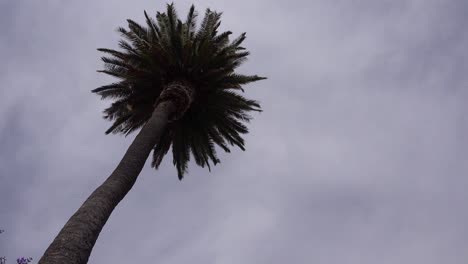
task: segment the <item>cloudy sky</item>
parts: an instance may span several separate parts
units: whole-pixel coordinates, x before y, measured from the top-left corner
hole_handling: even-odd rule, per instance
[[[156,172],[147,164],[132,190],[116,209],[101,233],[88,263],[224,263],[273,263],[360,264],[389,263],[414,264],[465,263],[468,259],[468,177],[468,43],[467,22],[468,2],[461,0],[380,0],[248,1],[206,0],[194,2],[201,15],[207,7],[224,12],[222,28],[238,34],[247,31],[246,47],[253,53],[240,71],[267,76],[267,80],[246,87],[248,97],[261,101],[264,112],[255,115],[246,138],[247,150],[221,155],[222,163],[210,173],[191,164],[187,178],[179,182],[170,156],[166,158],[161,169]],[[0,228],[6,231],[0,235],[0,255],[12,260],[19,256],[31,256],[37,261],[64,224],[88,196],[113,170],[135,135],[127,137],[103,134],[111,124],[102,119],[102,111],[110,102],[101,100],[89,91],[113,80],[96,72],[102,65],[96,47],[116,48],[118,37],[115,28],[124,25],[128,17],[143,22],[143,9],[153,14],[166,6],[162,1],[124,1],[2,0],[0,4],[0,159]],[[192,1],[176,1],[178,12],[184,16]]]

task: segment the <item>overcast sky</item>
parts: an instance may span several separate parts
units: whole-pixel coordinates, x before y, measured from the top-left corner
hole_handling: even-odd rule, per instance
[[[264,112],[254,115],[246,141],[246,150],[220,155],[223,162],[210,172],[191,164],[187,177],[179,183],[171,156],[166,157],[160,170],[156,171],[147,164],[133,188],[112,214],[94,248],[89,263],[146,263],[281,264],[285,263],[344,264],[416,264],[465,263],[468,259],[468,106],[468,15],[468,2],[463,0],[383,0],[247,1],[208,0],[194,2],[201,16],[207,7],[224,12],[222,29],[248,33],[244,46],[251,52],[250,60],[240,68],[240,72],[264,75],[270,79],[246,86],[246,96],[261,101]],[[6,256],[11,264],[18,256],[31,256],[37,261],[65,223],[94,189],[102,183],[116,166],[135,134],[127,137],[104,134],[110,123],[102,119],[102,111],[111,101],[101,101],[89,91],[113,80],[95,72],[103,67],[96,47],[116,48],[119,36],[114,30],[129,18],[143,22],[143,9],[152,14],[165,9],[165,1],[126,1],[0,0],[0,228],[6,231],[0,235],[0,256]],[[192,1],[176,1],[176,8],[184,18]]]

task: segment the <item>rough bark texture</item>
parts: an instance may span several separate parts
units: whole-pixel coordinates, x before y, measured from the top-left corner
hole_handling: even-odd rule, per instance
[[[174,103],[176,109],[170,117],[169,115],[169,121],[174,121],[181,118],[185,113],[191,105],[196,95],[194,87],[189,83],[183,80],[179,80],[173,82],[165,88],[163,92],[159,96],[158,102],[170,101]]]
[[[130,190],[134,184],[146,161],[152,149],[160,137],[165,128],[169,118],[176,109],[174,103],[168,100],[164,100],[157,105],[151,117],[135,138],[117,167],[104,183],[94,191],[77,211],[69,220],[62,229],[39,261],[39,264],[82,264],[87,263],[93,247],[103,227],[114,209]]]

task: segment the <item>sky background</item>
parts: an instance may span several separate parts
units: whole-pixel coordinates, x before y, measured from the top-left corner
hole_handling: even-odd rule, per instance
[[[468,2],[461,0],[395,0],[235,1],[194,1],[201,16],[207,7],[224,12],[221,29],[247,33],[246,47],[252,54],[239,71],[270,77],[246,87],[246,96],[261,101],[264,112],[254,115],[246,141],[246,150],[220,155],[222,163],[209,172],[191,163],[187,177],[179,183],[171,156],[166,157],[161,168],[156,172],[148,162],[132,190],[118,206],[101,232],[88,263],[154,263],[177,264],[187,263],[260,264],[306,263],[323,264],[414,264],[465,263],[468,259],[468,106],[468,30]],[[136,134],[127,137],[104,134],[110,123],[102,119],[102,112],[111,101],[102,101],[89,90],[111,82],[111,78],[95,72],[103,67],[97,47],[116,48],[119,36],[114,30],[129,18],[144,22],[143,9],[152,14],[165,9],[165,1],[126,1],[0,0],[0,228],[6,231],[0,235],[0,256],[6,256],[11,264],[18,256],[31,256],[37,261],[65,223],[91,193],[113,170]],[[184,18],[192,1],[176,1],[176,8]]]

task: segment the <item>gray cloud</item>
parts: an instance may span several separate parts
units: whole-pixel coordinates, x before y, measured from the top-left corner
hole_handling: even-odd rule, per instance
[[[192,165],[185,181],[179,182],[169,156],[159,171],[146,167],[132,190],[114,212],[101,234],[89,263],[162,262],[167,263],[332,263],[463,263],[468,257],[468,213],[466,206],[468,127],[466,101],[468,36],[465,29],[467,5],[461,1],[317,1],[288,2],[196,1],[200,14],[208,7],[224,12],[223,28],[239,33],[248,31],[246,46],[253,54],[241,70],[268,76],[268,80],[248,87],[247,95],[262,102],[264,112],[256,115],[247,138],[247,151],[221,155],[222,163],[210,173]],[[104,131],[110,124],[101,119],[101,112],[107,104],[88,91],[111,80],[94,72],[101,67],[97,47],[115,47],[118,36],[113,30],[129,17],[142,22],[144,9],[150,12],[162,9],[165,3],[110,1],[48,1],[10,1],[1,4],[0,21],[4,26],[0,40],[0,52],[3,62],[0,66],[0,178],[1,228],[7,230],[0,238],[0,254],[12,259],[25,255],[38,259],[63,225],[84,200],[111,172],[133,137],[105,136]],[[176,2],[180,15],[188,9],[190,1]]]

